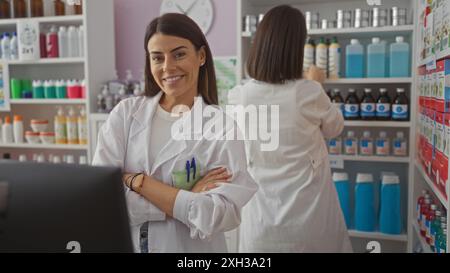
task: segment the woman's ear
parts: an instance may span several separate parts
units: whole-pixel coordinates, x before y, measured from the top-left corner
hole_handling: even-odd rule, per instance
[[[203,46],[199,49],[200,65],[201,66],[203,66],[206,62],[206,54],[205,47]]]

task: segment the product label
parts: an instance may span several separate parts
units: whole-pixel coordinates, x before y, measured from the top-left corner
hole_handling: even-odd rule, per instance
[[[384,155],[389,155],[389,148],[388,141],[386,140],[377,140],[376,145],[376,153],[377,155],[381,155],[386,156]]]
[[[329,153],[334,155],[341,154],[341,150],[342,146],[341,141],[337,139],[332,139],[330,140],[329,141]]]
[[[309,67],[313,64],[314,64],[314,48],[309,48],[305,47],[304,56],[304,71],[308,71]]]
[[[361,103],[361,117],[375,117],[375,109],[376,111],[375,105],[374,103]]]
[[[347,118],[355,118],[359,116],[359,105],[357,104],[345,104],[344,111],[344,116]]]
[[[339,109],[342,113],[343,115],[344,113],[344,104],[342,103],[334,103],[335,107]]]
[[[408,105],[393,105],[392,114],[392,118],[395,119],[407,119],[408,115]]]
[[[345,141],[345,153],[351,155],[355,155],[357,152],[357,146],[355,141],[350,139],[349,139]]]
[[[363,155],[372,155],[373,153],[373,142],[370,140],[361,140],[360,154],[361,153]]]
[[[320,69],[326,71],[327,67],[327,48],[325,47],[318,47],[316,50],[316,66]]]
[[[329,70],[329,77],[334,77],[338,78],[340,75],[340,48],[330,48],[329,51],[329,66],[328,64]]]
[[[388,103],[377,103],[376,106],[376,116],[379,117],[383,117],[387,118],[391,116],[391,105]]]
[[[394,140],[394,152],[393,150],[394,155],[399,156],[406,156],[407,154],[407,143],[404,141],[400,140],[396,140],[395,142]]]

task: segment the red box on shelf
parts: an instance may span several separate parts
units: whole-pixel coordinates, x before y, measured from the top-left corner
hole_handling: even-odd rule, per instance
[[[434,109],[440,112],[450,112],[450,93],[448,90],[446,93],[446,77],[450,77],[450,59],[447,59],[436,62],[436,68],[435,73],[433,78],[434,82],[433,87],[435,100],[434,98]]]

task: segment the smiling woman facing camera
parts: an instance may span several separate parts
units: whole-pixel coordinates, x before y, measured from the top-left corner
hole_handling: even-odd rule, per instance
[[[123,100],[114,108],[100,133],[93,163],[97,165],[109,165],[121,167],[124,172],[124,180],[133,240],[136,252],[227,252],[224,232],[236,228],[240,222],[240,210],[256,192],[257,186],[247,171],[244,144],[241,140],[227,140],[223,137],[236,129],[237,125],[214,131],[214,137],[205,137],[204,132],[209,130],[208,126],[223,127],[220,123],[228,117],[217,107],[217,91],[212,56],[206,39],[199,27],[187,16],[179,14],[166,14],[153,20],[147,28],[145,38],[146,64],[146,79],[145,96]],[[202,111],[211,106],[218,116],[205,115]],[[181,136],[176,133],[183,129]],[[178,109],[184,109],[182,115]],[[195,124],[190,126],[193,119]]]

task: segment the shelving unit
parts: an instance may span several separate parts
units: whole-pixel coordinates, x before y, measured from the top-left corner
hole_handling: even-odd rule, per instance
[[[349,231],[355,251],[360,252],[365,251],[365,244],[368,239],[380,240],[381,244],[386,246],[386,252],[407,252],[408,236],[411,232],[409,224],[409,209],[410,203],[407,197],[410,189],[410,183],[414,170],[413,149],[414,145],[413,122],[379,121],[371,121],[358,120],[354,121],[345,121],[344,135],[346,131],[352,130],[361,135],[364,128],[376,133],[383,130],[388,132],[388,136],[393,137],[396,131],[403,131],[408,141],[409,156],[405,157],[349,156],[344,155],[336,156],[330,156],[330,160],[337,164],[331,164],[332,166],[349,168],[352,172],[360,167],[361,172],[374,172],[376,178],[384,169],[398,173],[401,179],[402,195],[402,207],[404,234],[396,236],[385,235],[377,232],[373,233],[358,232],[353,230]],[[287,4],[305,11],[318,12],[321,18],[336,19],[336,10],[354,10],[355,8],[370,9],[366,1],[345,0],[339,1],[323,0],[319,1],[299,0],[239,0],[237,10],[238,23],[237,28],[237,53],[238,58],[236,79],[241,82],[248,80],[245,71],[245,61],[248,55],[253,38],[252,33],[243,32],[243,20],[246,14],[254,15],[263,14],[276,5]],[[394,5],[400,8],[406,8],[410,11],[408,15],[408,25],[379,27],[332,29],[312,29],[307,33],[314,39],[324,37],[328,38],[337,37],[341,47],[341,71],[345,71],[345,47],[352,38],[358,38],[365,47],[372,37],[381,37],[389,43],[394,41],[396,36],[404,36],[411,46],[411,53],[414,57],[415,25],[412,13],[415,7],[414,1],[406,0],[401,0],[394,3],[384,1],[382,8],[388,9]],[[397,87],[405,88],[410,101],[415,101],[415,94],[411,86],[415,82],[414,65],[415,60],[411,57],[411,77],[401,78],[355,78],[327,79],[324,84],[325,89],[339,88],[341,91],[350,88],[362,89],[368,87],[374,90],[384,87],[391,91]],[[410,110],[411,121],[414,119],[415,108],[413,104]]]
[[[113,78],[115,74],[114,2],[109,0],[83,1],[83,15],[77,15],[69,14],[72,9],[66,5],[67,16],[53,16],[53,0],[44,0],[44,17],[9,19],[0,19],[0,31],[16,32],[16,25],[20,22],[26,20],[34,20],[38,22],[41,30],[45,30],[52,25],[60,26],[79,25],[84,25],[84,57],[76,58],[48,58],[29,61],[16,60],[2,61],[4,86],[5,91],[10,93],[9,82],[11,78],[30,79],[85,79],[87,94],[85,99],[10,99],[10,112],[0,112],[0,116],[20,114],[24,117],[24,130],[29,130],[29,120],[35,118],[46,119],[51,124],[47,131],[53,131],[53,122],[57,106],[62,106],[66,111],[66,107],[73,106],[77,111],[80,106],[85,106],[88,123],[91,119],[91,113],[95,113],[97,95],[100,91],[101,84]],[[90,163],[93,155],[92,145],[97,136],[95,132],[91,132],[88,124],[88,145],[65,145],[23,144],[0,144],[0,153],[13,150],[15,157],[20,153],[31,153],[35,150],[41,152],[59,150],[63,151],[70,150],[76,151],[81,155],[87,155]],[[101,18],[101,20],[93,20],[93,18]]]
[[[409,244],[408,251],[413,253],[415,245],[413,243],[419,243],[423,252],[428,253],[432,253],[432,251],[426,242],[420,234],[420,230],[418,226],[416,209],[417,201],[423,190],[428,190],[438,205],[444,208],[447,212],[447,227],[450,223],[450,219],[448,219],[448,210],[450,207],[449,199],[445,197],[444,193],[440,190],[428,176],[419,159],[419,147],[415,147],[414,162],[415,167],[413,171],[414,175],[413,184],[409,192],[409,198],[410,204],[409,217],[411,220],[409,224],[415,232],[410,234],[408,240],[412,244]],[[421,37],[423,27],[421,19],[422,17],[422,13],[425,8],[421,5],[427,2],[417,1],[415,4],[415,17],[418,22],[415,27],[415,32],[417,33],[415,42],[417,45],[417,50],[414,56],[417,61],[414,67],[416,92],[419,93],[420,84],[419,79],[419,68],[424,66],[428,69],[432,69],[431,66],[438,60],[446,58],[450,58],[450,47],[441,52],[438,52],[424,59],[420,58],[422,50],[422,43],[425,38]],[[419,114],[417,114],[413,122],[415,140],[414,142],[419,146],[419,138],[420,134],[419,129]],[[450,249],[450,241],[449,234],[447,231],[447,247],[446,252],[449,253]],[[418,110],[419,100],[419,94],[413,102]],[[450,136],[446,133],[444,137],[448,143]],[[447,178],[447,195],[449,191],[449,181]],[[433,139],[435,137],[433,131]],[[448,87],[448,82],[445,83]]]

